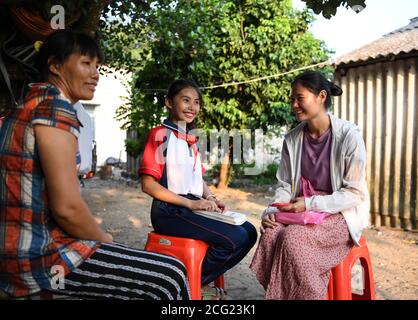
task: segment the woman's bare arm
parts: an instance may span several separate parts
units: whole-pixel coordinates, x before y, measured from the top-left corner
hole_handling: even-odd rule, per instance
[[[76,170],[76,161],[77,141],[74,135],[66,131],[57,128],[40,125],[36,125],[34,128],[37,147],[39,151],[40,159],[43,171],[45,176],[50,208],[55,219],[59,226],[68,234],[76,238],[87,240],[93,240],[105,242],[112,242],[112,237],[101,229],[81,196],[79,183]]]

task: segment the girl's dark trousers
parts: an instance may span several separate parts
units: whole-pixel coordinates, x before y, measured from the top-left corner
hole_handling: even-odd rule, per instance
[[[159,234],[179,237],[190,238],[203,241],[209,244],[208,250],[202,265],[202,285],[208,284],[216,279],[241,261],[255,244],[257,239],[257,232],[254,226],[250,223],[246,222],[242,225],[232,225],[208,218],[195,214],[189,209],[170,204],[154,199],[151,211],[151,219],[154,230]],[[199,199],[192,195],[186,195],[187,198],[194,200]]]

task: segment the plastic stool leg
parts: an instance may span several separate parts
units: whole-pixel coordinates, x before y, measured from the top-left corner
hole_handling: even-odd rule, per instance
[[[189,270],[187,271],[188,275],[190,288],[191,298],[193,300],[201,300],[201,276],[199,272],[196,272],[192,270]]]
[[[153,232],[149,232],[145,250],[157,252],[175,257],[182,261],[186,267],[190,290],[191,300],[201,300],[201,276],[202,264],[207,251],[208,245],[202,241],[185,238],[181,238],[159,235]],[[224,275],[215,280],[215,285],[223,289],[225,288]],[[165,240],[162,243],[161,239]]]
[[[374,281],[372,268],[370,260],[366,257],[360,257],[360,262],[363,268],[364,274],[364,288],[363,295],[359,295],[355,294],[352,295],[353,300],[375,300],[375,294]]]
[[[348,278],[347,275],[348,271],[344,266],[344,262],[333,269],[333,299],[336,300],[352,300],[351,285],[351,270]]]

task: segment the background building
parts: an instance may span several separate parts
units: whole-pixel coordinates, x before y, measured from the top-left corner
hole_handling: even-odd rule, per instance
[[[342,88],[344,92],[342,96],[335,99],[334,114],[339,117],[349,120],[357,124],[362,130],[368,154],[367,175],[371,196],[371,218],[373,224],[406,229],[417,229],[417,205],[418,191],[417,187],[418,175],[417,167],[418,143],[418,129],[417,125],[418,109],[418,81],[417,77],[418,63],[418,17],[411,19],[410,24],[394,31],[371,43],[338,58],[336,62],[335,78]]]
[[[127,97],[129,93],[127,87],[123,84],[129,81],[129,76],[125,76],[121,73],[110,69],[106,75],[101,75],[93,100],[87,101],[82,101],[83,106],[93,119],[93,139],[95,140],[97,149],[97,166],[103,165],[107,158],[112,157],[126,163],[126,154],[125,147],[126,131],[120,128],[122,123],[115,119],[116,111],[124,102],[123,97]]]

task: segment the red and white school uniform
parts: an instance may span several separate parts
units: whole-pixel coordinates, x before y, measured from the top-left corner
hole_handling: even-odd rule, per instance
[[[146,145],[141,166],[139,170],[140,175],[145,174],[150,175],[157,179],[161,184],[169,190],[177,194],[182,195],[192,194],[198,197],[202,197],[203,193],[203,180],[202,175],[205,169],[202,164],[196,143],[197,141],[196,137],[188,134],[180,129],[174,124],[167,120],[162,125],[152,129],[149,134]]]
[[[190,238],[204,241],[210,245],[202,265],[202,284],[210,283],[242,260],[256,242],[257,238],[257,232],[254,226],[248,222],[238,226],[225,223],[197,215],[187,208],[160,201],[154,198],[151,211],[151,221],[154,229],[157,233],[172,236]],[[165,120],[162,125],[152,129],[148,136],[141,165],[138,174],[153,176],[162,186],[175,193],[193,200],[197,200],[203,196],[203,178],[204,168],[202,164],[196,143],[198,138],[184,131],[171,121]]]

